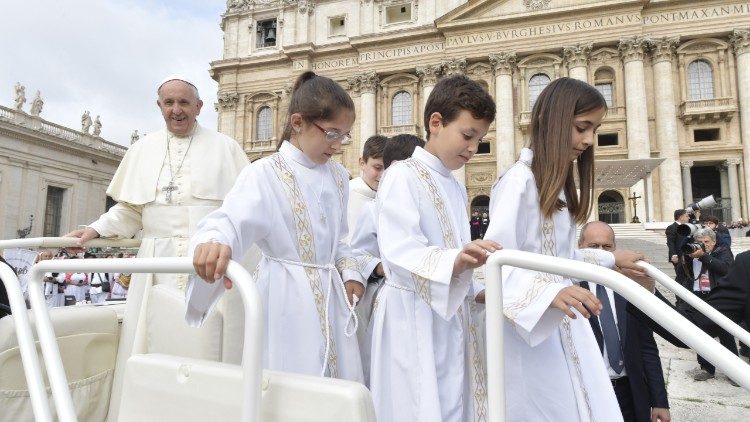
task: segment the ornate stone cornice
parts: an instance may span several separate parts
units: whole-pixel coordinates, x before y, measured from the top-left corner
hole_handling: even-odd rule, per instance
[[[593,48],[593,43],[582,43],[571,46],[567,46],[563,47],[563,56],[569,68],[580,67],[587,67],[590,54]]]
[[[650,38],[639,36],[622,38],[618,46],[618,50],[622,59],[625,63],[636,60],[641,61],[644,59],[644,55],[651,45],[651,41]]]
[[[442,71],[445,76],[450,76],[460,74],[464,74],[466,70],[467,64],[466,59],[453,59],[445,61],[441,63],[442,67]]]
[[[693,166],[694,162],[692,161],[681,161],[680,164],[683,170],[688,169],[689,169]]]
[[[517,58],[515,50],[508,52],[502,52],[495,54],[489,54],[489,60],[494,70],[496,75],[511,75],[516,67]]]
[[[524,4],[527,10],[540,10],[548,8],[550,1],[551,0],[524,0]]]
[[[663,37],[652,40],[652,55],[654,63],[665,61],[671,61],[679,44],[679,35],[674,37]]]
[[[218,95],[218,108],[222,111],[232,110],[236,109],[236,107],[239,101],[239,94],[235,92],[231,92],[229,93],[222,93]]]
[[[375,93],[379,82],[379,78],[376,72],[372,71],[359,74],[355,75],[347,79],[350,89],[359,94],[364,93]]]
[[[729,40],[733,47],[735,55],[738,56],[750,51],[750,30],[746,29],[735,29],[729,39]]]
[[[424,85],[435,85],[438,79],[442,73],[443,68],[441,64],[436,65],[420,66],[416,67],[416,74],[421,80]]]

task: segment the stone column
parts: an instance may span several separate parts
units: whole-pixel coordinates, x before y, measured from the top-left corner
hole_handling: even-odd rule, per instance
[[[673,211],[684,206],[685,202],[682,196],[681,180],[679,176],[679,146],[675,107],[675,99],[672,64],[676,48],[679,42],[679,37],[665,37],[654,41],[653,62],[654,89],[657,145],[660,151],[660,157],[665,159],[659,167],[659,186],[661,209],[661,221],[670,221],[673,217]]]
[[[423,116],[427,101],[439,77],[442,73],[442,65],[432,65],[416,67],[416,72],[421,81],[421,108],[418,114],[419,116]],[[424,127],[424,138],[426,141],[429,128]]]
[[[464,74],[466,69],[467,63],[466,59],[452,59],[441,63],[442,69],[442,73],[446,76],[450,76],[460,74]],[[459,169],[452,172],[453,174],[460,183],[464,185],[466,184],[466,166]]]
[[[649,46],[650,42],[647,38],[636,36],[621,39],[618,49],[624,64],[625,93],[627,138],[629,159],[635,159],[650,158],[650,143],[649,136],[644,66],[643,62],[645,52]],[[645,216],[644,222],[653,219],[653,210],[646,207],[639,207],[638,213]],[[640,181],[630,189],[647,194],[646,189],[649,182]],[[650,204],[653,208],[653,200],[641,201],[641,205]],[[653,176],[647,175],[648,180]]]
[[[731,158],[726,161],[729,186],[729,194],[731,201],[731,211],[732,221],[736,221],[740,219],[742,215],[741,210],[740,193],[738,171],[738,166],[740,163],[740,159],[736,158]]]
[[[746,29],[735,29],[730,39],[736,58],[736,73],[740,121],[741,127],[740,131],[743,150],[743,163],[750,163],[750,30]],[[741,203],[745,209],[749,209],[748,199],[750,198],[750,168],[744,167],[744,182],[745,188],[744,197]]]
[[[375,11],[375,5],[373,0],[361,0],[361,20],[360,25],[363,34],[372,33],[374,32],[376,16]]]
[[[355,93],[359,93],[360,97],[360,116],[358,116],[360,123],[360,129],[359,138],[360,146],[359,150],[361,155],[363,151],[365,141],[370,137],[377,134],[377,123],[376,92],[379,78],[376,72],[370,71],[349,78],[348,83]]]
[[[496,127],[495,152],[497,170],[496,174],[499,176],[513,165],[517,158],[515,148],[515,134],[513,98],[513,72],[515,68],[516,58],[516,52],[503,52],[496,54],[491,54],[488,59],[494,68],[495,74]]]
[[[593,43],[581,43],[576,45],[563,47],[563,56],[568,68],[568,76],[571,78],[580,80],[588,83],[588,66],[589,56],[593,47]]]
[[[728,167],[726,162],[717,167],[720,173],[720,184],[721,198],[725,199],[730,197],[729,189],[728,174],[727,169],[728,171]]]
[[[681,161],[682,176],[683,194],[683,198],[685,203],[680,206],[675,208],[675,210],[684,207],[684,205],[692,202],[693,198],[691,176],[690,170],[693,165],[693,161]]]

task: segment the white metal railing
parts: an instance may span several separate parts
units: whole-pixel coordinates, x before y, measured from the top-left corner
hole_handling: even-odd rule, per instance
[[[20,283],[14,272],[8,267],[0,264],[0,274],[7,291],[22,360],[34,414],[37,421],[43,421],[52,420],[47,400],[47,394],[39,360]],[[73,247],[77,246],[77,238],[68,237],[46,238],[33,238],[0,240],[0,250],[14,248],[52,248]],[[120,247],[125,248],[136,247],[140,246],[140,240],[125,240],[95,239],[86,243],[86,247]],[[45,302],[43,309],[47,310]],[[56,259],[54,262],[63,262]]]
[[[555,274],[576,279],[587,280],[611,288],[714,365],[725,373],[732,374],[732,379],[750,391],[750,366],[738,357],[716,342],[674,310],[662,302],[654,295],[646,292],[642,287],[623,275],[609,269],[595,265],[556,257],[545,256],[542,260],[538,254],[514,250],[502,250],[494,253],[488,259],[485,270],[486,278],[486,328],[488,387],[488,396],[492,398],[488,406],[488,420],[494,422],[505,420],[504,362],[503,343],[502,266],[507,265]]]
[[[691,292],[674,280],[650,264],[642,262],[638,264],[647,270],[648,274],[657,282],[674,293],[691,306],[703,314],[743,343],[750,344],[750,332],[735,323],[708,303]]]
[[[79,271],[83,272],[170,273],[194,273],[191,258],[128,258],[124,259],[58,260],[42,261],[31,268],[29,279],[29,295],[35,315],[36,327],[59,420],[66,422],[77,420],[67,381],[49,312],[46,306],[42,284],[42,275],[46,272],[54,271],[65,272]],[[250,274],[238,263],[231,261],[225,274],[234,281],[233,287],[238,288],[244,303],[245,317],[245,338],[242,361],[243,371],[243,390],[242,421],[256,421],[260,419],[262,360],[262,341],[250,341],[246,339],[262,339],[262,308],[260,296]],[[36,421],[51,421],[45,395],[32,400]],[[37,383],[34,387],[34,392],[45,391],[42,379],[33,374],[29,381],[30,393],[32,381]],[[30,327],[26,319],[27,327],[20,327],[22,331],[26,330],[25,336],[32,337]]]

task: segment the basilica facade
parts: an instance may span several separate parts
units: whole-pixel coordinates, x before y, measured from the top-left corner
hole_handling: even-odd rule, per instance
[[[424,136],[423,105],[439,78],[462,73],[484,86],[497,102],[497,116],[474,159],[455,175],[465,182],[472,208],[486,208],[490,189],[497,176],[512,165],[527,140],[531,108],[542,89],[557,77],[569,76],[592,84],[605,96],[609,109],[597,138],[597,200],[592,218],[615,223],[629,222],[637,215],[641,221],[671,221],[674,209],[713,194],[718,204],[711,212],[727,222],[750,216],[750,1],[627,0],[619,1],[564,0],[229,0],[221,21],[224,37],[223,57],[211,64],[212,75],[218,82],[219,130],[237,139],[252,160],[274,152],[286,118],[286,106],[294,79],[306,69],[338,80],[354,98],[357,116],[352,140],[337,157],[355,177],[359,172],[357,162],[363,141],[375,134],[390,136],[404,132]]]

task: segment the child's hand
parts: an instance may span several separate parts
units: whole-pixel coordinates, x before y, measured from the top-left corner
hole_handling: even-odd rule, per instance
[[[559,309],[572,319],[576,318],[575,313],[569,308],[574,307],[586,318],[591,318],[590,310],[598,316],[602,308],[601,302],[590,290],[577,286],[569,286],[560,290],[550,305],[552,307]]]
[[[194,267],[198,276],[209,283],[212,283],[224,277],[227,267],[232,255],[231,248],[226,245],[213,242],[199,244],[194,251],[193,262]],[[227,289],[231,289],[232,283],[230,279],[224,278],[224,284]]]
[[[637,261],[646,260],[642,253],[633,251],[616,249],[612,252],[615,258],[615,265],[620,269],[626,269],[631,271],[631,274],[641,276],[646,276],[646,271],[641,267],[636,264]]]
[[[466,269],[479,267],[485,264],[488,256],[493,252],[502,249],[501,245],[493,241],[487,240],[477,239],[465,245],[462,250],[457,256],[454,263],[453,274],[454,277],[466,270]]]
[[[485,291],[483,288],[475,297],[475,302],[479,304],[485,304],[486,302],[485,295]]]
[[[356,305],[355,304],[353,298],[355,294],[359,300],[361,300],[364,294],[365,290],[364,286],[358,282],[353,280],[349,280],[344,284],[347,296],[347,299],[352,306]]]

